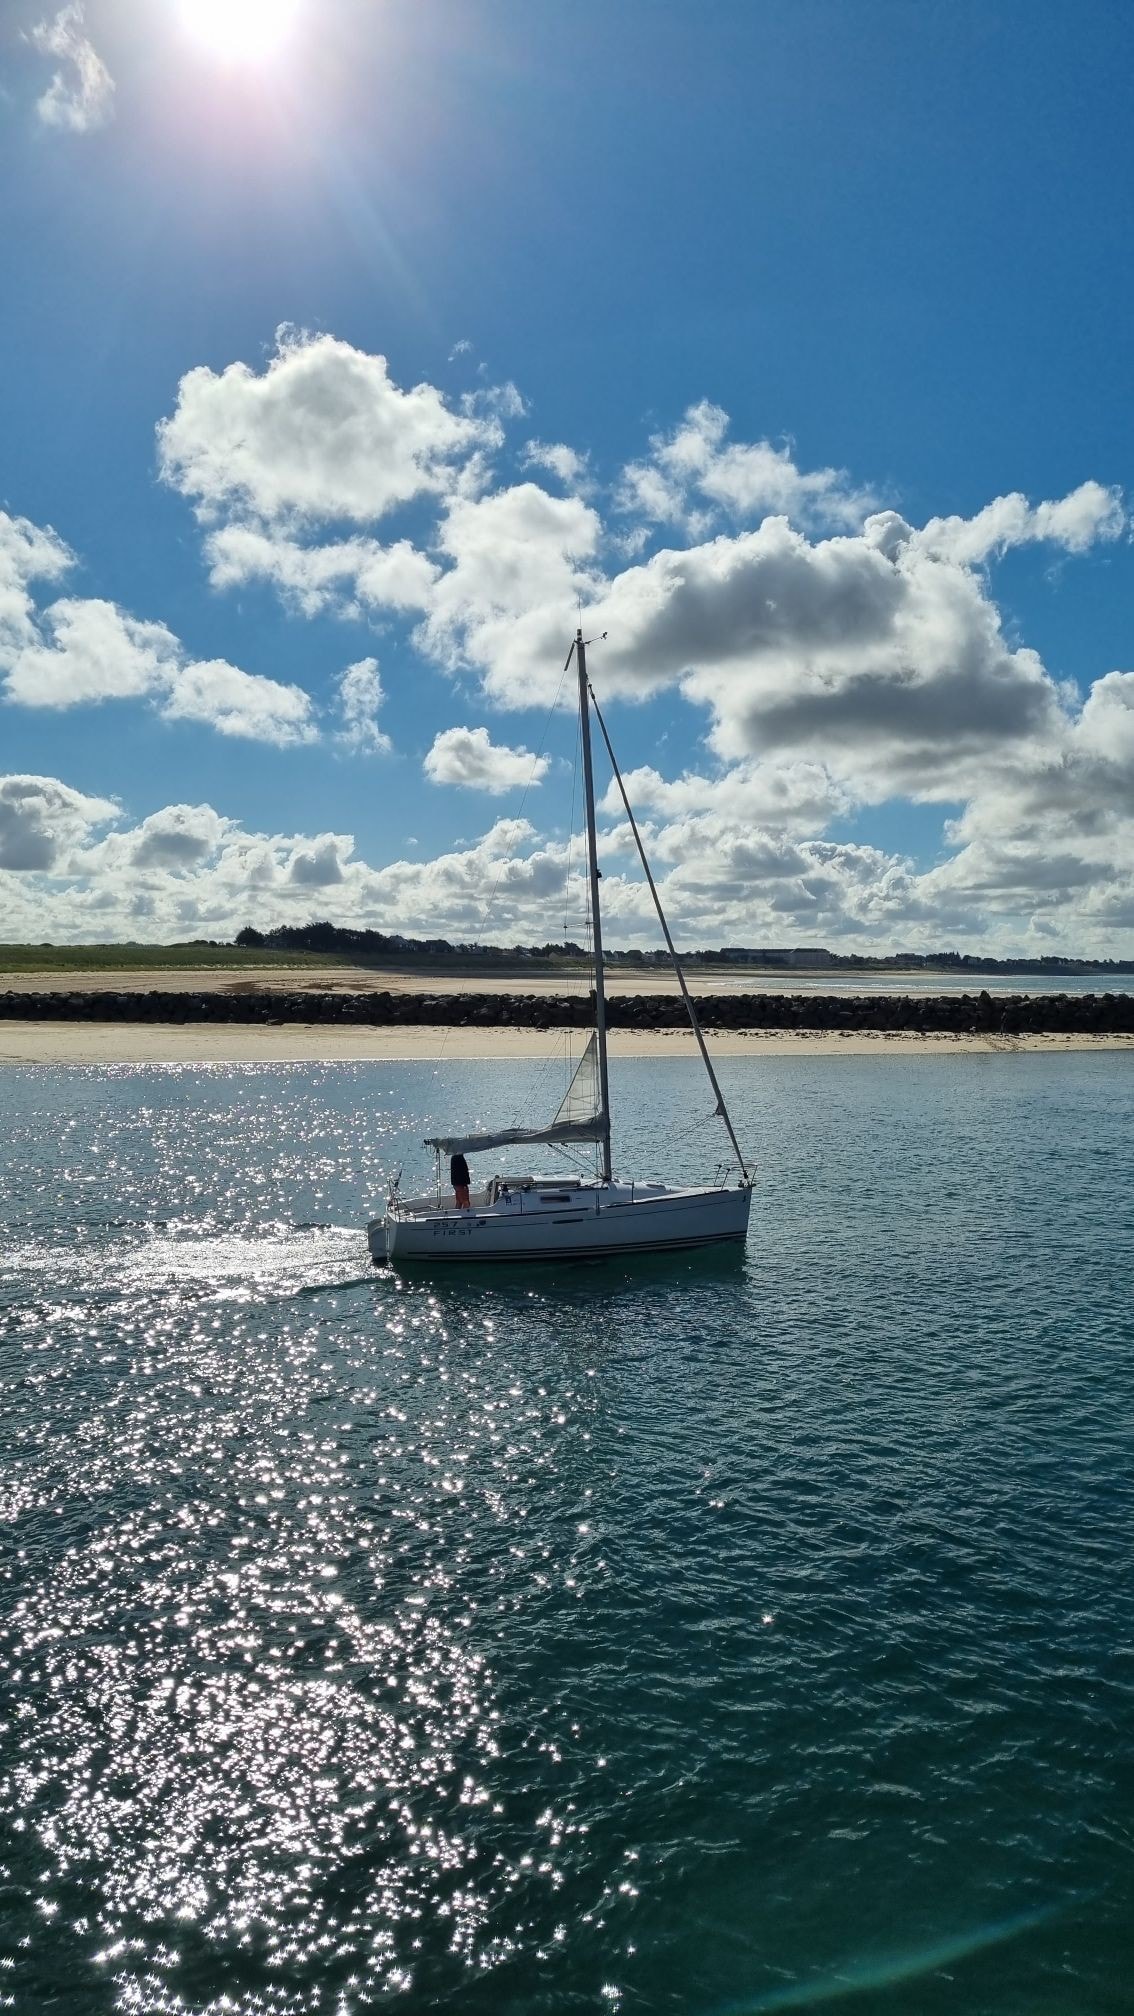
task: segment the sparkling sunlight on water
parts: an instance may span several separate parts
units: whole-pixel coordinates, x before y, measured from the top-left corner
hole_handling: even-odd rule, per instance
[[[748,1255],[507,1275],[398,1278],[368,1268],[362,1224],[391,1167],[437,1116],[523,1106],[538,1065],[7,1071],[0,1169],[0,1509],[4,1994],[15,2009],[330,2016],[394,1999],[412,2010],[713,2012],[810,2007],[853,1996],[863,2011],[1098,2016],[1130,2006],[1134,1692],[1130,1253],[1134,1085],[1123,1058],[776,1059],[727,1066],[727,1089],[762,1160]],[[691,1172],[682,1138],[704,1099],[686,1066],[619,1063],[615,1079],[625,1165],[666,1176]]]

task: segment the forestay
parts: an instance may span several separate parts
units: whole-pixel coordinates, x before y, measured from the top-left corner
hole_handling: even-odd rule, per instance
[[[425,1145],[447,1154],[482,1152],[503,1146],[576,1143],[602,1140],[608,1123],[600,1104],[596,1038],[592,1034],[551,1125],[536,1129],[508,1128],[489,1132],[447,1137],[428,1137]]]

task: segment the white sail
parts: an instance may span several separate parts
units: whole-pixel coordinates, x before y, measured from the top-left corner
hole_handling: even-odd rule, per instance
[[[551,1126],[555,1127],[570,1123],[585,1123],[601,1127],[604,1117],[601,1110],[596,1034],[592,1032]],[[585,1138],[598,1138],[592,1134]]]
[[[592,1034],[555,1116],[549,1125],[535,1129],[507,1128],[488,1132],[447,1137],[429,1137],[424,1144],[446,1154],[482,1152],[504,1146],[587,1142],[603,1139],[607,1122],[600,1105],[596,1037]]]

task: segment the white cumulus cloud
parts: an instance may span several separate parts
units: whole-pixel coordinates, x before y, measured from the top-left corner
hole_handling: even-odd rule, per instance
[[[285,746],[315,739],[317,732],[312,719],[312,705],[309,695],[297,686],[247,673],[221,659],[181,664],[170,682],[161,710],[166,719],[197,721],[222,734]]]
[[[1128,524],[1121,494],[1097,480],[1036,503],[1016,493],[914,526],[836,467],[803,468],[789,444],[734,439],[725,410],[704,399],[656,433],[606,497],[586,459],[564,443],[529,440],[516,453],[523,478],[492,470],[523,401],[506,385],[453,402],[429,384],[401,389],[383,359],[336,339],[285,332],[265,364],[189,372],[159,436],[163,473],[198,509],[213,586],[272,585],[289,610],[404,628],[381,658],[388,685],[410,652],[450,676],[476,678],[486,704],[519,711],[547,704],[559,687],[568,642],[582,620],[599,698],[635,701],[667,689],[689,702],[689,736],[674,777],[645,762],[628,779],[685,941],[839,937],[912,944],[985,931],[1002,944],[1062,934],[1084,947],[1134,920],[1133,674],[1107,671],[1083,701],[1002,618],[990,570],[1005,551],[1031,545],[1071,557],[1116,544]],[[32,594],[57,581],[72,557],[55,535],[0,515],[0,666],[7,699],[45,707],[133,692],[167,715],[209,720],[224,733],[288,742],[314,735],[314,710],[306,693],[218,661],[197,664],[163,625],[143,623],[108,601],[56,600],[39,617]],[[236,890],[261,889],[291,917],[306,891],[332,889],[345,918],[465,936],[479,927],[488,859],[506,897],[500,933],[547,937],[537,910],[564,861],[540,836],[496,824],[490,834],[429,861],[369,866],[343,835],[263,836],[228,827],[197,865],[180,869],[164,915],[220,915]],[[499,793],[543,776],[547,763],[480,726],[440,732],[424,761],[430,779]],[[931,867],[828,835],[863,807],[897,797],[942,806],[940,846]],[[615,944],[652,928],[618,801],[608,793],[605,895]],[[385,748],[377,658],[363,657],[340,676],[332,734],[352,748]],[[166,904],[155,854],[144,899]],[[119,901],[93,878],[90,902]]]
[[[549,759],[522,748],[517,749],[492,743],[487,728],[456,727],[438,733],[424,760],[424,773],[434,783],[480,789],[494,795],[539,784],[549,769]]]
[[[159,463],[164,480],[192,500],[206,521],[228,511],[268,523],[373,520],[423,494],[442,494],[454,488],[456,466],[479,450],[494,447],[502,437],[495,412],[452,412],[438,389],[426,383],[404,390],[391,378],[386,360],[330,336],[280,329],[275,352],[261,373],[240,361],[217,373],[201,365],[180,380],[174,413],[158,426]]]
[[[426,609],[440,569],[406,539],[387,546],[359,534],[341,541],[310,545],[245,524],[231,524],[212,530],[204,541],[212,586],[224,589],[260,580],[276,587],[286,603],[308,618],[328,611],[356,618],[375,611],[420,611]]]
[[[1053,544],[1072,554],[1082,554],[1099,541],[1111,542],[1120,536],[1127,522],[1120,490],[1088,480],[1063,498],[1031,506],[1020,492],[998,497],[969,519],[955,516],[931,519],[916,536],[918,545],[937,556],[964,565],[975,565],[1014,546],[1043,542]]]
[[[139,868],[158,866],[175,871],[192,869],[215,853],[231,823],[223,819],[208,805],[177,805],[168,807],[144,820],[130,837],[130,863]]]
[[[580,491],[587,480],[587,459],[565,443],[546,443],[533,439],[526,443],[521,456],[523,467],[543,467],[553,474],[566,486]]]
[[[149,698],[166,719],[202,722],[220,733],[284,745],[314,738],[311,698],[299,687],[245,672],[221,660],[188,661],[179,642],[165,625],[138,621],[107,601],[92,598],[57,601],[44,611],[42,637],[9,655],[3,689],[6,700],[31,708],[63,709],[115,699]]]
[[[30,586],[33,581],[56,581],[74,566],[74,556],[64,542],[49,528],[40,528],[25,518],[12,516],[0,509],[0,664],[26,646],[35,643],[38,635]]]
[[[682,524],[696,536],[708,529],[717,506],[736,519],[758,519],[770,514],[784,515],[798,522],[831,526],[857,526],[874,506],[872,494],[851,484],[846,471],[830,468],[800,471],[788,446],[777,447],[765,439],[754,444],[728,441],[729,415],[710,401],[704,400],[688,408],[677,428],[651,436],[649,455],[624,468],[616,500],[620,510],[652,522]]]
[[[378,714],[384,698],[377,659],[370,656],[347,667],[338,681],[339,712],[342,724],[335,739],[357,754],[387,754],[392,746],[389,736],[378,726]]]
[[[0,870],[23,873],[52,871],[67,851],[85,841],[91,830],[117,817],[118,808],[112,801],[84,794],[59,780],[42,776],[14,774],[0,778]]]
[[[963,797],[988,760],[1054,730],[1063,712],[1061,694],[1033,650],[1010,647],[983,582],[969,569],[931,556],[892,513],[868,520],[862,533],[812,542],[781,518],[767,518],[759,529],[688,548],[664,550],[615,578],[593,612],[592,624],[610,635],[591,667],[606,689],[646,692],[677,681],[691,700],[710,708],[713,748],[728,761],[760,756],[821,762],[863,802],[901,794],[927,799]]]
[[[799,834],[822,830],[833,818],[847,814],[853,802],[850,794],[821,763],[746,760],[714,776],[689,771],[674,779],[666,779],[652,766],[642,766],[624,773],[624,781],[632,809],[641,826],[643,814],[657,814],[667,821],[693,815],[712,815],[742,828],[756,826]],[[617,785],[612,781],[603,800],[603,811],[617,819],[624,815]]]
[[[292,852],[287,871],[287,880],[293,885],[306,889],[323,889],[344,883],[344,861],[348,859],[354,845],[349,836],[323,835],[308,847],[298,847]]]
[[[970,805],[950,836],[951,858],[925,870],[878,846],[807,834],[788,821],[758,816],[764,788],[751,772],[702,780],[691,772],[671,783],[648,770],[632,778],[663,900],[680,945],[853,943],[865,949],[929,949],[949,942],[1009,950],[1059,949],[1111,955],[1134,942],[1134,825],[1129,718],[1134,712],[1134,674],[1107,675],[1067,730],[1061,758]],[[350,834],[272,835],[251,832],[207,805],[166,806],[131,826],[111,801],[89,797],[56,778],[0,777],[0,933],[13,938],[232,936],[247,921],[262,927],[329,914],[342,922],[454,939],[539,943],[558,934],[569,860],[567,844],[545,840],[523,819],[498,819],[480,838],[429,858],[372,864],[359,857]],[[600,836],[605,918],[610,944],[657,942],[650,902],[622,825]],[[1110,797],[1089,805],[1105,776]],[[1122,744],[1100,758],[1098,738]]]
[[[597,511],[577,497],[557,498],[529,481],[478,499],[458,499],[450,505],[438,534],[438,548],[447,564],[431,592],[428,615],[416,634],[421,650],[452,670],[469,664],[484,670],[486,689],[509,704],[529,704],[549,682],[553,693],[562,663],[564,630],[569,637],[580,596],[593,597],[602,582],[592,563],[603,533]]]
[[[26,706],[62,709],[89,702],[143,696],[175,680],[181,647],[164,624],[136,621],[112,603],[98,598],[70,599],[56,601],[44,612],[42,640],[28,644],[9,658],[4,693],[9,700]]]
[[[312,700],[300,687],[246,672],[222,660],[193,661],[166,625],[137,619],[112,602],[96,596],[59,598],[37,613],[28,585],[35,580],[54,580],[74,565],[74,557],[55,533],[0,512],[0,691],[5,701],[30,708],[57,710],[118,699],[148,699],[166,719],[202,721],[220,733],[283,745],[315,739]]]

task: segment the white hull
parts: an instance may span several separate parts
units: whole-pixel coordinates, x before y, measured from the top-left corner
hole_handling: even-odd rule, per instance
[[[431,1199],[393,1200],[385,1218],[370,1221],[368,1244],[374,1263],[429,1260],[513,1262],[612,1257],[638,1253],[676,1251],[745,1240],[751,1195],[749,1186],[671,1189],[661,1185],[555,1183],[550,1180],[497,1194],[487,1191],[473,1198],[470,1210],[458,1210],[451,1201]]]

